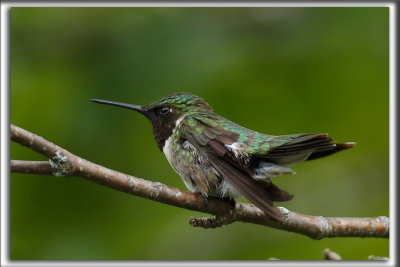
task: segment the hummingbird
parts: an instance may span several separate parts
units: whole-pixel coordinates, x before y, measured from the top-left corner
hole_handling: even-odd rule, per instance
[[[151,123],[156,142],[159,148],[165,155],[171,166],[180,176],[188,190],[201,194],[206,200],[209,196],[221,198],[227,198],[234,202],[235,197],[243,196],[263,211],[270,217],[278,221],[283,221],[282,215],[273,203],[291,200],[294,196],[272,184],[271,178],[282,175],[296,173],[289,167],[302,162],[317,159],[353,147],[355,142],[336,143],[325,133],[306,133],[274,136],[261,133],[243,127],[215,113],[209,104],[199,97],[189,93],[177,93],[165,97],[150,104],[142,106],[97,99],[90,100],[97,103],[118,106],[136,111],[147,117]]]

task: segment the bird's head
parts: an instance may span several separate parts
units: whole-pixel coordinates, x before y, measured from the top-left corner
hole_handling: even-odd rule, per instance
[[[178,94],[169,95],[150,104],[142,106],[104,100],[94,99],[90,100],[97,103],[112,105],[134,110],[144,115],[150,120],[156,140],[161,150],[165,142],[172,133],[176,126],[187,116],[192,114],[213,112],[211,107],[201,98],[192,94],[186,93],[176,93]]]

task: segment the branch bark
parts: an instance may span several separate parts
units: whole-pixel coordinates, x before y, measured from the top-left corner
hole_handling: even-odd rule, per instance
[[[313,239],[321,239],[327,237],[372,237],[389,238],[389,218],[384,216],[373,218],[335,217],[310,216],[292,212],[285,208],[278,207],[283,215],[284,221],[281,223],[269,218],[263,211],[251,204],[243,203],[237,203],[233,209],[231,203],[222,199],[210,197],[206,200],[196,193],[192,193],[168,186],[158,182],[153,182],[118,172],[93,163],[77,156],[37,135],[11,124],[11,140],[29,148],[47,157],[50,161],[31,161],[11,160],[11,172],[35,174],[43,174],[59,176],[77,176],[108,187],[134,195],[182,208],[212,214],[213,216],[205,218],[191,218],[189,222],[194,227],[214,228],[237,221],[258,224],[305,235]]]

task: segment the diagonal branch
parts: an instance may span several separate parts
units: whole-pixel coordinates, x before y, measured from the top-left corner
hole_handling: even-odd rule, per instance
[[[212,228],[238,221],[258,224],[305,235],[314,239],[321,239],[327,237],[374,237],[389,238],[389,218],[384,216],[372,218],[328,217],[304,215],[290,211],[283,207],[279,207],[285,221],[281,223],[269,218],[263,211],[251,204],[243,203],[237,203],[233,209],[231,203],[222,199],[210,197],[206,200],[197,194],[170,187],[161,183],[146,180],[118,172],[93,163],[79,157],[41,137],[11,124],[11,140],[29,148],[47,157],[50,161],[29,161],[11,160],[11,172],[15,172],[35,174],[48,174],[58,176],[77,176],[108,187],[134,195],[182,208],[208,213],[214,215],[207,218],[191,218],[189,223],[193,226],[208,228]]]

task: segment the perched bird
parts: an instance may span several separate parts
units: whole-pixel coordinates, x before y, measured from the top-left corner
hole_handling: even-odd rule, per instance
[[[342,143],[333,143],[326,133],[310,134],[299,134],[275,136],[263,134],[250,130],[228,120],[214,113],[212,108],[200,97],[187,93],[179,93],[168,96],[148,105],[140,106],[116,102],[94,99],[90,100],[99,103],[113,105],[134,110],[146,116],[151,122],[155,140],[173,168],[181,177],[185,185],[190,191],[199,193],[206,197],[210,196],[233,199],[242,195],[268,215],[278,221],[282,220],[281,213],[273,205],[273,201],[286,201],[293,199],[291,195],[275,186],[271,181],[272,177],[287,174],[294,174],[290,166],[309,160],[320,158],[354,146],[354,142]]]

